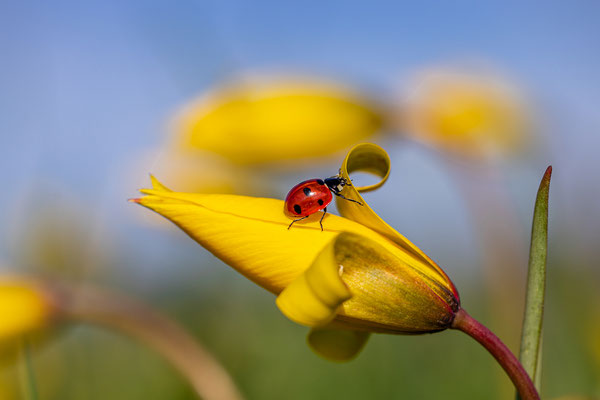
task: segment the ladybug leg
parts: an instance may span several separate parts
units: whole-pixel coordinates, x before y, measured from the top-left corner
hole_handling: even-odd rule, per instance
[[[308,216],[304,216],[304,217],[293,220],[290,224],[287,229],[289,230],[294,223],[302,220],[308,218]]]
[[[323,210],[323,213],[319,222],[320,223],[321,231],[323,231],[323,226],[322,222],[324,217],[327,212],[327,208],[326,206]]]
[[[338,195],[336,196],[340,197],[348,201],[354,202],[362,206],[363,204],[361,202],[351,199],[347,198],[344,196],[340,194],[336,193],[333,194]]]

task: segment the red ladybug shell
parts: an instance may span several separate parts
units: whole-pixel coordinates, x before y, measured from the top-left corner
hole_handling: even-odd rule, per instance
[[[293,187],[289,192],[285,200],[285,207],[288,213],[294,216],[307,216],[323,209],[332,201],[332,193],[322,179],[311,179],[302,182]]]

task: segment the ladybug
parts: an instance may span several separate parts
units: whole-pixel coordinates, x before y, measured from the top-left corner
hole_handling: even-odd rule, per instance
[[[319,222],[323,232],[322,221],[327,211],[327,207],[331,202],[333,198],[332,194],[349,201],[357,203],[362,206],[362,203],[345,197],[340,193],[349,182],[343,177],[338,175],[324,179],[312,179],[301,182],[293,187],[286,196],[285,203],[285,209],[291,216],[298,217],[302,217],[293,220],[288,227],[289,230],[294,223],[307,218],[318,211],[324,211]]]

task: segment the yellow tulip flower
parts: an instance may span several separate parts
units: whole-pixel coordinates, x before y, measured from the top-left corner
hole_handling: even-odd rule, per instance
[[[173,148],[188,154],[199,150],[213,152],[228,159],[234,163],[243,165],[318,157],[339,151],[377,132],[381,127],[381,117],[373,104],[349,88],[323,81],[292,79],[266,80],[254,79],[217,88],[184,108],[176,117],[173,123]]]
[[[390,161],[386,151],[373,144],[361,144],[354,147],[347,155],[340,170],[340,175],[350,182],[349,173],[360,171],[372,173],[382,178],[378,183],[365,187],[345,186],[342,194],[361,203],[339,200],[337,204],[341,217],[326,213],[323,232],[319,224],[322,213],[318,212],[287,230],[291,220],[284,212],[283,200],[219,194],[196,194],[172,192],[152,177],[153,188],[140,190],[145,196],[132,200],[160,214],[173,222],[204,247],[252,281],[278,296],[276,302],[280,310],[293,321],[312,327],[308,342],[318,353],[330,359],[341,361],[351,359],[359,352],[371,332],[406,334],[414,334],[444,330],[450,326],[459,307],[459,295],[453,284],[444,272],[416,246],[383,221],[364,201],[360,193],[377,189],[386,181],[390,168]]]
[[[412,138],[436,149],[466,158],[483,160],[515,153],[529,142],[532,128],[530,111],[516,87],[500,77],[486,74],[437,69],[423,71],[413,81],[404,102],[404,108],[400,123],[403,131]]]

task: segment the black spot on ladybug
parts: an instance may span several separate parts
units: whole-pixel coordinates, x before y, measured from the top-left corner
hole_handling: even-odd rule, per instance
[[[294,210],[297,214],[300,214],[301,212],[301,207],[297,204],[293,206]]]
[[[322,206],[324,203],[325,202],[321,199],[319,199],[318,202],[318,204]]]
[[[325,184],[323,180],[321,179],[317,179],[316,182],[318,185],[323,185]]]
[[[310,196],[311,195],[311,191],[310,188],[306,187],[303,190],[303,191],[306,196]]]

